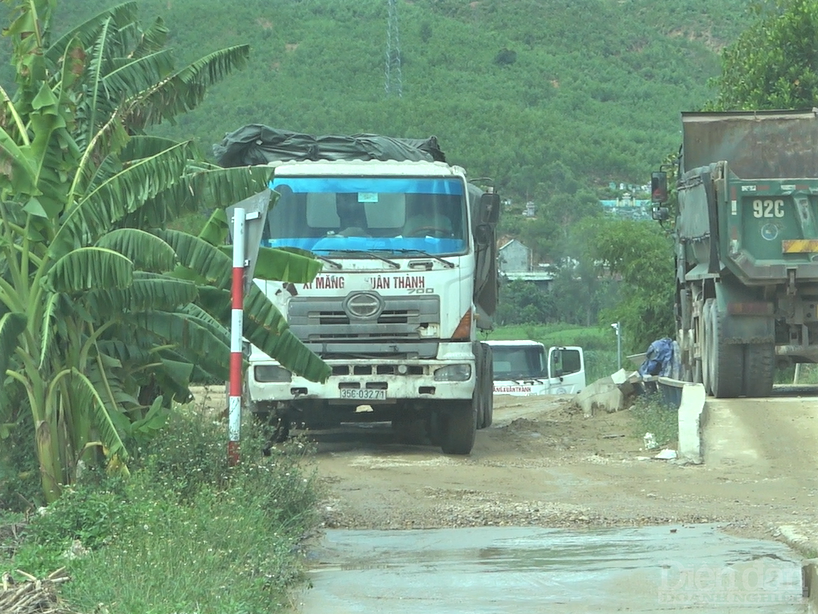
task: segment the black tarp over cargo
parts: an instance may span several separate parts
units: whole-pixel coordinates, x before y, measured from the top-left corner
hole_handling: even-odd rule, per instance
[[[399,160],[446,161],[435,136],[424,139],[402,139],[372,134],[314,136],[276,129],[260,124],[250,124],[226,135],[220,144],[214,145],[214,154],[219,165],[225,167],[261,165],[276,161],[331,160]]]

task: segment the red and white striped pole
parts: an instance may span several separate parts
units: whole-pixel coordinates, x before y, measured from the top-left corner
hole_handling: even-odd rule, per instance
[[[239,461],[239,450],[241,415],[242,386],[243,348],[243,294],[245,263],[245,232],[246,210],[242,208],[235,208],[233,214],[233,255],[232,288],[231,341],[229,400],[229,426],[228,459],[230,466],[235,466]]]

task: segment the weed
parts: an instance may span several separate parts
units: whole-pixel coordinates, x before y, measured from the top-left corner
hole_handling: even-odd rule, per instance
[[[635,435],[641,439],[647,433],[653,433],[657,444],[661,446],[674,447],[678,439],[678,412],[675,407],[665,402],[659,393],[647,393],[638,397],[631,408],[631,412],[635,420]]]
[[[242,439],[242,461],[235,467],[227,466],[226,425],[186,409],[175,412],[168,428],[143,447],[133,461],[131,479],[122,481],[91,473],[27,526],[24,546],[14,555],[13,564],[0,562],[0,569],[20,569],[40,576],[66,565],[73,580],[61,589],[61,594],[77,611],[97,611],[101,603],[109,614],[185,612],[261,613],[284,609],[288,589],[303,578],[299,555],[301,541],[317,524],[316,506],[319,496],[309,458],[312,448],[298,440],[272,449],[268,457],[261,454],[266,440],[252,432]]]

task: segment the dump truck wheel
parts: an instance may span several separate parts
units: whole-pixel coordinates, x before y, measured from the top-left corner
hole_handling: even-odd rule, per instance
[[[725,315],[719,311],[714,300],[709,313],[710,321],[711,338],[709,344],[711,349],[710,354],[711,363],[710,368],[711,377],[710,382],[713,396],[720,398],[734,398],[742,395],[744,372],[744,346],[737,344],[729,344],[724,341],[723,322]]]
[[[692,325],[690,291],[686,289],[679,290],[678,298],[679,304],[678,310],[679,314],[677,325],[677,341],[680,351],[680,364],[681,372],[680,376],[683,381],[694,381],[694,362],[692,345],[688,331]]]
[[[770,343],[763,344],[749,344],[744,346],[744,361],[743,394],[748,397],[769,397],[773,388],[775,368],[775,345]]]
[[[455,401],[451,404],[455,406],[442,416],[445,421],[442,435],[441,448],[443,452],[447,454],[466,455],[470,453],[473,447],[475,439],[477,422],[477,404],[473,401]]]
[[[713,334],[710,314],[715,301],[709,298],[704,304],[700,321],[700,330],[699,341],[701,348],[701,381],[704,385],[706,394],[712,394],[712,388],[711,383],[713,374],[712,371],[712,340]]]

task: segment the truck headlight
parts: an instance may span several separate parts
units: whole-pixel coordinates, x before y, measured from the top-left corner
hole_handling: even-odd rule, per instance
[[[290,371],[282,367],[274,365],[258,365],[254,367],[254,379],[259,382],[291,382],[292,378],[292,375]]]
[[[451,365],[437,369],[434,373],[434,381],[468,381],[471,376],[471,364],[457,364],[455,365]]]

